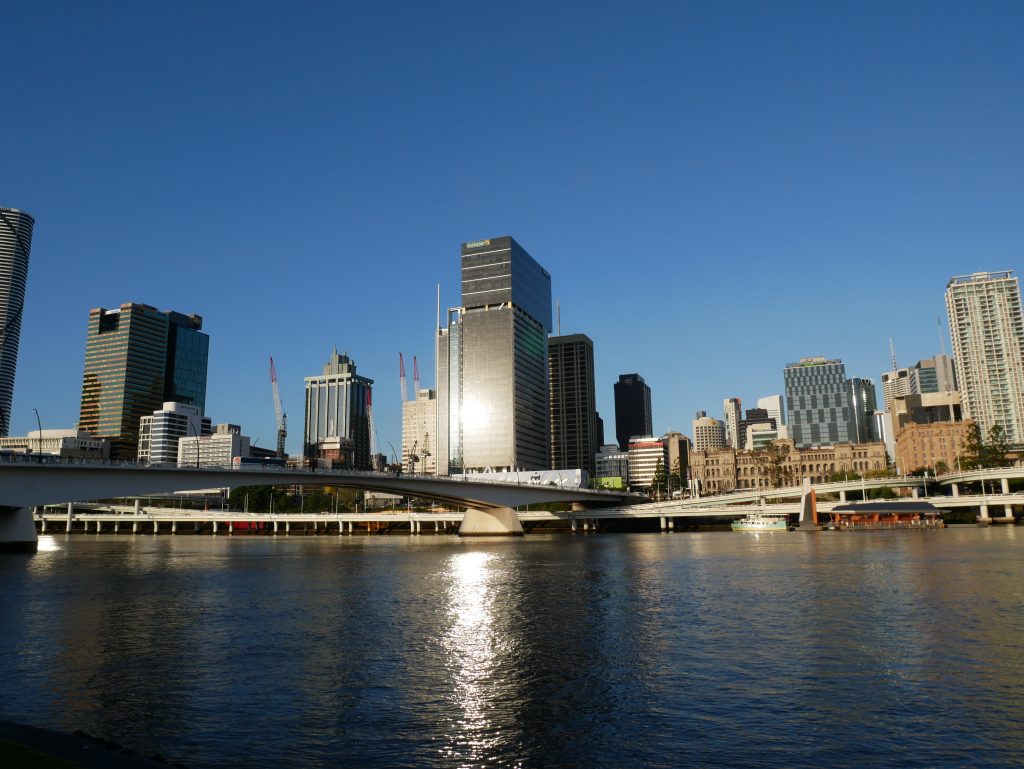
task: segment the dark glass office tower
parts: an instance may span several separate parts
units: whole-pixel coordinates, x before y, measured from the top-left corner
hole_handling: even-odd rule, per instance
[[[600,446],[598,435],[595,395],[593,342],[584,334],[563,335],[548,338],[548,351],[550,387],[551,469],[585,469],[592,477],[595,473],[595,456]]]
[[[160,409],[165,401],[185,402],[205,410],[208,335],[201,333],[202,320],[201,316],[159,311],[147,305],[128,303],[115,310],[96,308],[90,311],[79,423],[79,427],[98,437],[111,439],[111,458],[133,460],[137,457],[139,420]]]
[[[31,215],[14,209],[0,207],[0,438],[8,435],[25,294],[34,220]]]
[[[438,331],[439,474],[480,470],[548,469],[549,465],[548,361],[547,336],[551,328],[550,275],[510,236],[462,244],[462,307],[450,312],[448,326]]]
[[[873,442],[879,440],[876,433],[874,415],[877,408],[877,398],[875,385],[873,380],[855,377],[847,380],[847,385],[852,427],[851,440],[860,443]]]
[[[630,438],[636,436],[651,436],[652,429],[651,389],[638,373],[620,375],[618,381],[614,386],[615,415],[616,423],[616,437],[621,451],[628,450]]]

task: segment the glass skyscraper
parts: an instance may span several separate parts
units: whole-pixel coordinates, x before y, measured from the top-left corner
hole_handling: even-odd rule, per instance
[[[563,336],[553,336],[548,339],[549,353],[551,443],[551,469],[584,469],[592,476],[595,472],[595,456],[600,446],[597,430],[597,416],[595,398],[593,341],[581,333]]]
[[[630,437],[639,436],[651,436],[653,427],[650,388],[638,373],[620,375],[614,386],[614,394],[616,429],[616,438],[621,450],[628,450]]]
[[[827,360],[822,357],[803,358],[797,363],[787,365],[784,371],[785,399],[791,437],[797,448],[853,442],[857,439],[852,418],[848,387],[844,365],[841,360]]]
[[[449,312],[447,326],[438,332],[438,472],[442,474],[478,470],[549,469],[549,400],[547,336],[551,329],[550,275],[510,236],[462,244],[462,307]]]
[[[34,220],[31,215],[14,209],[0,207],[0,438],[8,435],[19,345]]]
[[[95,437],[110,438],[112,459],[135,460],[137,453],[140,419],[160,409],[165,402],[174,401],[196,406],[202,412],[205,406],[209,336],[201,332],[202,320],[201,316],[161,311],[143,304],[126,303],[116,310],[97,308],[90,311],[79,423],[80,429],[87,430]]]

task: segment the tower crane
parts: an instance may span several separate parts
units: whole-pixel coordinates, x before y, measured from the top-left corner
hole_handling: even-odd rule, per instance
[[[420,379],[417,358],[414,354],[413,358],[414,376],[414,388],[413,395],[414,399],[418,397],[418,393],[420,388]]]
[[[404,359],[402,353],[399,351],[400,371],[400,380],[401,398],[403,403],[408,400],[407,380],[404,365]]]
[[[287,416],[283,409],[274,362],[272,357],[270,357],[270,374],[274,403],[275,415],[277,431],[277,457],[281,459],[285,459],[285,441],[287,433],[286,422]]]

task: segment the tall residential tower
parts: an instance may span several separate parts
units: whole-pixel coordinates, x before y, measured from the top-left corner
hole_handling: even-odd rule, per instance
[[[1009,271],[1002,271],[953,277],[947,285],[946,300],[955,361],[956,377],[962,396],[963,417],[975,420],[984,437],[994,425],[1001,425],[1010,443],[1024,443],[1024,323],[1018,279]]]
[[[31,215],[14,209],[0,207],[0,438],[8,435],[22,319],[34,220]]]

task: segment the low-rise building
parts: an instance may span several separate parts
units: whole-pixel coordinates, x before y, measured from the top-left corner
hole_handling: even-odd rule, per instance
[[[650,489],[654,484],[659,465],[667,477],[669,471],[668,456],[668,449],[665,440],[651,436],[642,436],[630,438],[628,452],[628,485],[634,489]]]
[[[618,478],[621,482],[620,486],[628,483],[629,474],[628,451],[621,450],[617,444],[607,444],[602,446],[595,456],[596,473],[595,480],[603,485],[615,485],[610,479]],[[609,479],[606,484],[605,479]]]
[[[936,422],[923,424],[909,423],[901,429],[896,439],[896,465],[899,472],[911,472],[923,468],[936,469],[941,463],[948,472],[958,469],[958,460],[965,437],[973,424],[970,420],[964,422]]]
[[[238,425],[228,424],[217,424],[211,434],[199,436],[187,436],[179,439],[177,462],[180,466],[211,467],[230,467],[236,458],[247,458],[250,454],[250,438],[241,434],[241,429]]]
[[[139,425],[137,459],[140,464],[174,464],[178,462],[179,447],[178,443],[181,438],[188,436],[196,437],[211,434],[211,419],[202,415],[201,407],[183,403],[168,401],[163,404],[163,408],[148,416],[142,417]]]
[[[104,460],[110,457],[111,446],[109,440],[94,438],[87,430],[73,429],[31,430],[27,436],[21,437],[16,436],[0,438],[0,450],[18,453],[33,453],[70,458]]]

